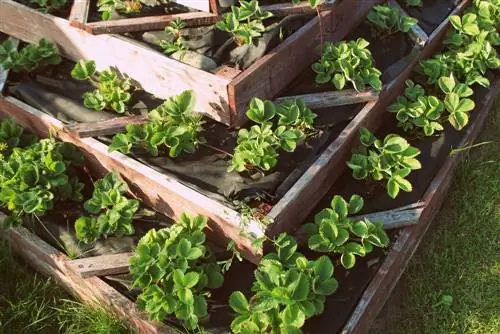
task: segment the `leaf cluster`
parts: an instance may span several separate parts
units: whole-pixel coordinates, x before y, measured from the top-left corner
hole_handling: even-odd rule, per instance
[[[39,6],[39,11],[40,11],[44,13],[54,12],[66,7],[66,6],[68,2],[67,0],[30,0],[30,2]]]
[[[322,256],[313,262],[297,251],[297,242],[291,237],[284,233],[274,239],[275,251],[264,256],[255,271],[255,280],[252,286],[253,295],[249,300],[241,291],[236,291],[231,294],[228,305],[238,314],[231,324],[231,330],[235,333],[301,333],[301,328],[308,319],[323,312],[326,297],[334,293],[339,285],[333,277],[334,267],[329,257]]]
[[[151,230],[139,241],[135,256],[130,259],[130,271],[134,280],[133,286],[141,289],[142,291],[137,300],[139,307],[147,312],[153,320],[162,321],[169,315],[173,315],[189,329],[196,329],[200,319],[208,315],[207,299],[210,295],[210,290],[220,287],[224,280],[221,269],[209,252],[205,245],[205,235],[203,231],[207,223],[207,218],[202,216],[193,217],[183,213],[178,222],[171,227],[158,230]]]
[[[178,51],[186,50],[184,43],[184,39],[182,36],[181,30],[185,28],[186,26],[185,22],[178,18],[172,21],[169,25],[165,27],[164,31],[168,34],[173,36],[173,41],[164,40],[160,41],[160,46],[164,51],[165,54],[169,55]]]
[[[126,112],[127,108],[126,104],[130,101],[131,97],[130,91],[132,87],[129,80],[116,71],[112,69],[101,71],[97,76],[95,61],[90,61],[80,60],[74,67],[71,72],[71,76],[75,79],[80,80],[89,80],[97,89],[83,94],[84,105],[88,108],[99,111],[104,109],[111,110],[117,113],[122,114]]]
[[[111,172],[101,179],[95,182],[93,196],[84,203],[85,210],[93,216],[83,216],[77,219],[75,223],[75,228],[77,239],[85,243],[93,243],[101,237],[106,237],[113,234],[122,235],[133,235],[135,232],[132,223],[135,214],[139,207],[139,201],[135,199],[129,199],[123,194],[128,191],[128,186],[118,174]]]
[[[414,25],[418,23],[417,19],[402,14],[400,10],[396,7],[387,4],[375,5],[368,14],[367,19],[371,26],[376,30],[378,34],[383,35],[389,35],[393,34],[397,32],[409,32]]]
[[[316,115],[305,104],[301,99],[289,100],[277,105],[269,101],[263,101],[257,98],[253,98],[250,103],[249,108],[246,114],[248,118],[257,124],[248,129],[241,129],[238,134],[237,144],[228,170],[240,172],[256,167],[266,171],[271,169],[277,165],[279,155],[278,151],[282,149],[287,152],[293,152],[296,148],[298,143],[306,138],[306,131],[312,129]]]
[[[163,145],[169,149],[169,155],[174,158],[179,156],[183,152],[190,153],[194,153],[199,143],[205,142],[205,140],[200,134],[203,122],[201,115],[194,113],[195,96],[193,91],[189,90],[170,98],[149,113],[149,123],[142,125],[131,124],[126,127],[126,133],[117,134],[113,138],[108,150],[111,152],[116,150],[126,154],[130,153],[133,146],[140,145],[146,148],[152,155],[157,156],[159,153],[159,147]]]
[[[216,27],[220,30],[228,32],[232,34],[235,41],[238,45],[251,44],[254,38],[260,37],[266,29],[262,21],[273,16],[272,12],[264,11],[261,9],[257,0],[252,0],[248,1],[240,0],[240,6],[231,6],[231,11],[225,14],[222,20],[216,23]]]
[[[359,37],[356,41],[342,41],[335,43],[325,43],[323,49],[322,56],[320,60],[312,65],[312,70],[316,73],[315,82],[321,84],[331,82],[337,90],[342,90],[349,81],[353,86],[358,92],[364,91],[366,85],[370,85],[374,89],[378,91],[382,90],[382,83],[380,79],[381,71],[374,67],[372,54],[368,48],[369,42]]]
[[[498,57],[496,47],[500,46],[500,37],[498,32],[500,19],[497,18],[500,13],[498,2],[475,1],[475,6],[472,11],[467,13],[462,16],[450,16],[450,22],[454,29],[446,37],[444,42],[447,47],[447,51],[430,59],[421,62],[421,66],[420,70],[428,77],[428,84],[436,84],[440,77],[452,74],[469,86],[476,83],[485,87],[489,87],[490,83],[485,74],[488,69],[496,69],[500,68],[500,58]]]
[[[356,259],[356,255],[362,257],[371,252],[374,247],[387,247],[390,241],[383,228],[383,224],[379,222],[372,223],[367,219],[353,221],[348,216],[360,212],[364,204],[363,199],[357,195],[353,195],[348,202],[338,195],[332,199],[330,208],[326,208],[315,215],[314,222],[303,225],[302,229],[309,237],[308,242],[309,248],[314,251],[326,253],[336,253],[341,254],[341,264],[347,269],[354,267]]]
[[[421,163],[415,158],[420,154],[420,150],[410,145],[407,140],[395,134],[390,134],[385,137],[383,141],[378,139],[366,128],[360,129],[360,140],[362,145],[359,149],[360,153],[354,153],[346,165],[353,170],[353,177],[356,179],[362,179],[371,178],[376,181],[387,180],[386,184],[387,192],[391,198],[395,198],[401,190],[408,192],[412,192],[412,184],[405,178],[414,170],[421,169]]]
[[[142,6],[140,0],[99,0],[97,4],[98,10],[101,14],[101,20],[110,20],[112,16],[113,12],[118,12],[123,14],[140,13]]]
[[[20,225],[23,216],[29,214],[40,216],[53,208],[55,202],[66,200],[82,201],[83,197],[81,192],[85,185],[80,182],[76,176],[70,177],[70,166],[74,165],[78,166],[83,163],[83,155],[75,146],[64,142],[57,142],[53,139],[43,139],[33,145],[23,148],[14,148],[8,159],[0,161],[0,205],[4,207],[11,212],[11,216],[5,221],[6,227]]]
[[[11,118],[4,120],[0,122],[0,132],[1,154],[0,154],[2,161],[5,156],[9,156],[14,148],[20,146],[21,142],[25,142],[27,140],[23,140],[28,135],[24,133],[24,128],[20,125],[16,123],[15,119]]]
[[[35,44],[29,44],[19,51],[14,46],[11,40],[4,41],[0,46],[0,66],[5,70],[12,70],[16,72],[25,71],[30,72],[36,69],[51,65],[55,65],[61,63],[61,58],[55,45],[42,37],[37,45]]]

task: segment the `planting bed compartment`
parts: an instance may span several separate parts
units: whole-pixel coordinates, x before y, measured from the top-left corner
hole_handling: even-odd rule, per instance
[[[223,66],[214,74],[184,64],[124,37],[113,35],[95,35],[73,28],[67,20],[40,12],[11,0],[1,0],[0,5],[0,31],[26,42],[35,42],[44,37],[57,45],[63,56],[75,61],[81,59],[96,60],[97,70],[113,67],[137,81],[143,90],[163,99],[189,89],[194,90],[197,96],[196,110],[222,123],[235,126],[242,125],[246,120],[244,114],[249,101],[253,96],[269,99],[274,97],[284,88],[305,68],[319,56],[313,51],[319,43],[320,18],[316,16],[271,51],[242,72],[234,69]],[[341,41],[364,17],[369,10],[381,0],[353,1],[342,0],[330,4],[331,10],[320,12],[324,41]],[[162,24],[158,29],[162,29],[166,24]]]
[[[170,176],[162,174],[131,158],[116,152],[109,154],[107,146],[92,138],[80,138],[67,131],[61,122],[35,109],[12,97],[0,97],[0,107],[3,112],[12,116],[35,133],[41,136],[47,135],[49,131],[54,131],[60,139],[70,142],[83,149],[96,175],[103,175],[106,171],[114,170],[120,173],[131,185],[133,190],[152,208],[176,220],[183,211],[206,215],[210,220],[209,225],[211,237],[223,243],[228,239],[234,240],[245,257],[251,261],[258,262],[262,250],[252,246],[252,240],[239,234],[243,219],[239,213],[183,184]],[[247,230],[256,237],[266,234],[271,237],[285,231],[291,232],[300,225],[345,169],[345,162],[358,137],[358,129],[364,126],[374,131],[379,127],[383,114],[388,106],[401,91],[404,83],[421,57],[429,56],[439,45],[448,25],[446,20],[434,32],[421,50],[416,47],[409,56],[410,61],[402,72],[382,91],[379,100],[367,103],[362,109],[339,135],[313,163],[274,206],[268,215],[274,222],[266,228],[255,222],[250,224]],[[463,1],[452,13],[459,13],[469,1]]]
[[[399,277],[403,271],[444,200],[446,192],[450,185],[455,169],[464,153],[460,153],[452,156],[448,156],[428,187],[412,222],[413,226],[408,226],[401,230],[390,251],[372,279],[343,329],[341,333],[366,333],[395,285]],[[136,327],[143,333],[176,333],[176,330],[157,323],[152,323],[147,321],[144,314],[138,311],[134,304],[102,279],[91,275],[104,275],[104,272],[95,271],[84,278],[78,276],[75,271],[81,275],[83,271],[77,266],[71,265],[69,259],[63,254],[29,231],[22,227],[3,232],[2,236],[10,240],[15,250],[32,266],[42,273],[53,278],[70,292],[88,302],[99,302],[107,306],[118,315]],[[459,147],[471,145],[481,130],[487,117],[488,112],[500,90],[500,83],[498,77],[492,84],[489,91],[477,106],[474,112],[477,116],[464,132]],[[401,214],[399,220],[405,220]],[[127,259],[129,254],[122,254]],[[325,313],[324,316],[334,317]]]

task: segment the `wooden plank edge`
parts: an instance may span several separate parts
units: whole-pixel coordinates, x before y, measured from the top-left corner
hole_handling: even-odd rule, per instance
[[[148,122],[148,115],[140,115],[138,116],[130,116],[118,117],[111,119],[97,122],[81,123],[66,125],[67,130],[81,138],[92,137],[96,137],[100,136],[111,135],[121,132],[125,129],[127,125],[132,124],[139,125],[144,124]]]
[[[282,3],[267,5],[260,6],[263,11],[267,11],[271,12],[274,16],[279,17],[298,14],[315,14],[324,11],[331,10],[335,4],[339,0],[325,0],[325,2],[320,5],[315,9],[311,7],[308,1],[303,1],[297,4],[294,4],[290,2]]]
[[[211,10],[211,1],[207,0],[173,0],[173,2],[177,3],[183,6],[194,9],[206,12],[210,12]]]
[[[151,30],[162,30],[171,22],[179,18],[183,20],[187,27],[194,27],[214,24],[220,20],[220,16],[209,13],[201,12],[187,12],[189,13],[171,14],[165,15],[134,18],[130,18],[87,23],[82,26],[76,26],[93,35],[106,34],[114,34],[130,32],[135,32]]]
[[[36,43],[43,37],[56,44],[62,56],[74,61],[82,59],[95,60],[98,71],[112,67],[129,76],[145,91],[154,95],[159,98],[166,99],[185,90],[190,89],[196,91],[196,110],[213,119],[225,124],[230,124],[230,117],[229,100],[227,88],[231,80],[213,74],[172,59],[157,51],[146,47],[142,44],[133,40],[117,35],[100,35],[96,36],[70,26],[68,21],[48,14],[44,14],[11,0],[1,0],[0,5],[0,31],[27,42]]]
[[[216,15],[220,15],[221,14],[220,10],[220,6],[218,0],[209,0],[210,6],[210,12]]]
[[[129,260],[135,254],[132,252],[125,252],[127,253],[110,254],[65,261],[64,264],[68,269],[72,271],[80,277],[85,278],[96,276],[106,276],[120,274],[129,272]]]
[[[282,198],[276,204],[268,215],[275,222],[267,229],[266,234],[273,236],[285,231],[295,228],[306,218],[309,212],[306,208],[313,208],[317,202],[321,199],[329,188],[346,168],[345,162],[348,158],[349,151],[359,140],[357,132],[360,127],[366,127],[372,131],[376,131],[381,126],[382,114],[390,104],[404,89],[404,82],[411,74],[413,69],[425,55],[434,52],[446,32],[448,25],[440,25],[439,29],[425,45],[423,49],[418,51],[418,56],[412,57],[411,62],[400,75],[386,85],[386,89],[381,94],[375,105],[372,105],[373,110],[360,111],[340,135],[322,154]]]
[[[68,20],[71,22],[75,22],[79,24],[83,24],[87,23],[89,9],[90,7],[90,0],[74,0],[70,13]]]
[[[123,320],[139,330],[140,333],[157,334],[180,334],[177,330],[168,327],[160,323],[156,323],[149,321],[147,315],[138,309],[136,305],[101,279],[96,277],[86,278],[88,279],[81,278],[66,269],[63,263],[69,259],[66,255],[60,252],[32,233],[22,226],[15,229],[0,230],[0,236],[10,241],[13,249],[17,253],[25,260],[28,265],[42,274],[51,278],[58,284],[71,294],[86,303],[91,304],[97,304],[105,307]]]
[[[449,156],[432,181],[423,197],[423,201],[426,203],[418,224],[404,228],[401,234],[396,241],[386,259],[365,291],[352,315],[342,330],[342,334],[361,333],[367,333],[391,293],[421,241],[425,233],[440,209],[445,199],[445,194],[451,185],[455,170],[463,155],[459,154]],[[480,111],[481,115],[476,120],[466,131],[464,138],[459,146],[465,146],[473,142],[478,136],[483,127],[489,112],[500,89],[500,80],[497,79],[495,86],[485,100]]]
[[[304,69],[318,56],[314,48],[319,45],[320,35],[320,21],[323,28],[322,35],[325,41],[337,41],[343,39],[365,16],[368,11],[376,4],[382,0],[350,1],[335,1],[333,10],[324,11],[315,17],[271,51],[258,60],[237,77],[231,81],[228,87],[229,105],[232,114],[230,123],[236,126],[242,126],[246,121],[245,113],[249,102],[254,96],[265,99],[272,99],[294,79]],[[354,16],[346,15],[355,12]],[[273,73],[272,77],[269,73]]]
[[[414,204],[390,210],[377,212],[361,215],[351,217],[352,220],[358,220],[367,219],[373,222],[382,222],[385,230],[399,228],[412,225],[417,224],[419,220],[423,210],[425,203],[423,202],[419,202]]]
[[[358,92],[352,88],[340,91],[331,91],[291,96],[280,97],[274,100],[275,103],[281,103],[288,100],[302,99],[307,106],[312,109],[316,109],[352,104],[374,101],[378,99],[380,93],[374,90],[370,90],[362,92]]]
[[[252,243],[253,239],[263,236],[264,232],[263,227],[256,221],[248,222],[247,231],[252,237],[242,236],[241,231],[244,220],[239,213],[183,184],[176,179],[153,169],[132,158],[118,152],[108,153],[108,146],[92,138],[79,138],[66,130],[63,123],[13,97],[6,97],[0,96],[0,113],[16,118],[18,122],[40,136],[54,135],[64,141],[74,144],[82,150],[86,158],[86,163],[91,169],[94,175],[101,176],[110,171],[118,172],[127,180],[134,193],[147,205],[175,220],[185,211],[194,214],[200,214],[209,217],[207,233],[210,238],[224,247],[228,240],[234,240],[237,247],[245,258],[254,263],[258,263],[262,254]]]

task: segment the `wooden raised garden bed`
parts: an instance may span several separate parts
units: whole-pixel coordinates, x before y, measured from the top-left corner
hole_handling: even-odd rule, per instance
[[[305,68],[319,56],[314,51],[319,43],[320,20],[317,15],[287,38],[276,47],[246,69],[242,71],[224,65],[219,67],[212,73],[201,70],[167,57],[161,53],[125,37],[114,35],[103,35],[95,36],[87,32],[73,28],[68,20],[40,12],[11,0],[1,0],[0,5],[0,31],[25,42],[37,42],[43,37],[55,43],[64,57],[74,61],[81,59],[95,60],[98,70],[113,67],[134,79],[144,91],[163,99],[187,89],[193,89],[197,95],[196,110],[222,123],[237,126],[245,122],[245,113],[248,103],[252,97],[273,98],[284,88]],[[367,1],[337,1],[328,6],[332,9],[320,12],[324,40],[337,41],[342,39],[363,19],[365,15],[378,0]],[[163,24],[155,29],[163,29]]]
[[[108,146],[93,138],[80,138],[70,131],[59,121],[11,96],[0,98],[0,108],[26,126],[36,134],[43,136],[50,132],[55,133],[60,139],[70,142],[83,149],[87,156],[89,165],[97,175],[102,175],[107,171],[114,170],[120,173],[131,185],[133,190],[152,208],[175,219],[184,211],[206,215],[210,220],[209,226],[213,238],[224,244],[227,239],[234,240],[245,257],[254,262],[258,261],[263,250],[253,245],[253,240],[265,234],[270,237],[275,236],[284,231],[292,231],[300,225],[328,190],[342,174],[345,169],[345,163],[352,148],[357,144],[358,130],[362,127],[366,127],[373,131],[377,130],[380,126],[387,107],[402,90],[404,81],[408,78],[412,70],[423,56],[428,56],[438,48],[448,26],[446,20],[434,31],[424,45],[416,45],[410,53],[400,65],[403,71],[396,71],[395,77],[387,84],[377,100],[360,105],[360,109],[355,116],[321,152],[303,169],[298,169],[298,175],[292,175],[288,181],[289,185],[267,215],[272,224],[264,226],[256,221],[251,221],[224,203],[197,191],[193,187],[170,174],[160,172],[143,163],[117,152],[108,153]],[[462,1],[452,13],[459,13],[469,1]],[[375,96],[370,96],[366,99],[371,100]],[[247,234],[242,235],[242,228]]]
[[[464,153],[459,153],[446,157],[433,178],[420,201],[401,210],[392,210],[388,212],[371,214],[380,216],[388,224],[387,228],[399,228],[406,226],[394,234],[392,246],[389,252],[382,261],[378,260],[371,265],[371,273],[357,285],[357,290],[348,289],[343,296],[335,297],[340,300],[340,310],[330,305],[326,308],[322,316],[316,320],[320,327],[308,328],[313,332],[323,332],[328,329],[332,332],[351,333],[366,333],[387,299],[436,214],[444,201],[447,190],[450,186],[456,168]],[[107,307],[143,333],[179,333],[176,329],[163,324],[148,321],[146,315],[139,311],[131,300],[125,296],[103,276],[112,275],[127,271],[126,263],[131,254],[127,253],[75,260],[71,260],[64,254],[24,227],[0,232],[2,236],[10,241],[16,252],[26,260],[28,264],[43,274],[53,278],[74,295],[89,303],[97,302]],[[472,144],[480,132],[496,97],[500,90],[500,81],[497,77],[486,94],[482,96],[474,111],[476,116],[474,120],[463,133],[457,147],[464,147]],[[241,280],[243,272],[238,272],[236,277],[235,281]],[[342,298],[347,295],[351,298],[347,301]],[[349,281],[354,274],[360,275],[351,271]],[[4,215],[0,213],[0,219],[4,219]]]

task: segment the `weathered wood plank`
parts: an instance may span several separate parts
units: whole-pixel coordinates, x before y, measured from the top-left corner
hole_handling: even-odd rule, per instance
[[[365,1],[336,1],[332,10],[322,12],[270,52],[256,62],[233,80],[229,86],[230,107],[233,114],[233,124],[242,125],[246,120],[244,115],[248,104],[252,97],[267,98],[273,98],[319,56],[320,28],[320,19],[322,23],[324,41],[338,41],[344,38],[348,32],[363,20],[366,14],[380,0],[367,0]]]
[[[91,304],[97,303],[104,306],[128,323],[137,328],[140,333],[157,334],[180,334],[177,330],[168,327],[160,323],[154,323],[149,321],[147,315],[137,309],[135,304],[109,285],[99,278],[95,277],[84,279],[79,277],[65,268],[64,264],[69,258],[23,227],[7,230],[0,230],[0,236],[9,240],[14,250],[33,268],[43,274],[53,279],[70,293],[84,302]],[[1,214],[3,220],[5,215]]]
[[[90,7],[90,0],[74,0],[70,13],[68,20],[77,22],[81,24],[85,24],[87,22],[89,9]]]
[[[41,13],[11,0],[1,0],[0,5],[0,31],[28,42],[38,42],[40,38],[44,37],[55,43],[59,48],[63,56],[75,61],[81,59],[95,59],[98,70],[114,67],[132,78],[146,91],[164,99],[188,89],[196,91],[196,110],[222,123],[229,124],[230,118],[227,86],[231,80],[192,67],[165,56],[161,53],[143,46],[127,38],[108,35],[92,35],[84,31],[70,27],[69,22],[63,19]]]
[[[413,42],[418,45],[422,46],[426,43],[429,38],[429,37],[417,23],[417,24],[412,27],[409,33],[409,35]],[[390,0],[389,3],[393,6],[399,9],[401,13],[405,16],[410,16],[399,4],[396,0]]]
[[[84,258],[80,259],[65,261],[65,265],[71,270],[79,276],[85,278],[96,276],[103,276],[114,275],[124,273],[128,273],[129,269],[129,260],[135,254],[130,252],[123,253]]]
[[[218,0],[209,0],[210,6],[210,12],[212,12],[214,14],[219,15],[220,13],[220,8]]]
[[[242,71],[232,67],[225,65],[223,65],[218,68],[217,69],[214,74],[218,76],[232,80],[233,79],[242,73]]]
[[[164,29],[166,25],[178,18],[183,20],[187,27],[210,25],[215,24],[220,18],[219,16],[204,12],[189,12],[187,13],[173,14],[156,16],[152,16],[133,18],[129,18],[88,23],[82,26],[78,25],[77,26],[94,35],[105,34],[115,34],[120,33],[154,30],[160,30]]]
[[[418,224],[405,228],[394,244],[386,259],[365,291],[352,315],[344,327],[342,334],[353,333],[368,333],[371,325],[387,300],[414,253],[418,247],[423,237],[439,210],[446,197],[446,193],[452,182],[455,170],[460,160],[464,156],[459,154],[448,157],[431,183],[422,199],[426,203]],[[467,129],[460,146],[465,146],[473,142],[480,133],[495,98],[500,92],[500,82],[498,78],[480,107],[472,112],[482,114]]]
[[[98,122],[86,123],[81,123],[69,125],[65,126],[69,131],[74,133],[81,138],[90,137],[96,137],[100,136],[111,135],[121,132],[125,129],[127,125],[132,124],[138,124],[136,125],[144,124],[148,122],[148,115],[142,115],[140,116],[129,116],[119,117],[108,120]]]
[[[6,70],[1,67],[0,68],[0,94],[2,93],[7,81],[9,72],[11,71],[7,70]],[[9,36],[8,41],[9,39],[12,43],[14,48],[17,49],[19,45],[19,40],[15,38]]]
[[[379,92],[372,90],[359,93],[353,89],[347,89],[340,91],[332,91],[308,94],[301,95],[280,97],[274,100],[276,104],[291,99],[293,100],[298,98],[303,100],[308,107],[312,109],[325,108],[334,106],[338,106],[350,104],[354,104],[373,101],[378,99],[379,95]]]
[[[385,229],[390,229],[401,228],[406,226],[410,226],[416,224],[419,220],[425,205],[424,201],[414,204],[390,210],[355,216],[352,217],[353,220],[360,220],[365,218],[373,222],[379,221],[383,223]]]
[[[334,9],[333,8],[337,0],[325,0],[324,3],[318,6],[317,9],[313,9],[308,1],[303,1],[297,4],[293,4],[291,1],[289,2],[267,5],[260,6],[262,10],[271,12],[273,15],[278,17],[283,16],[298,14],[315,14],[318,12]]]
[[[86,158],[86,163],[94,175],[102,176],[111,170],[120,173],[127,181],[135,195],[143,200],[145,204],[162,213],[174,219],[178,219],[183,212],[207,216],[209,220],[207,233],[210,238],[224,247],[228,240],[233,240],[240,251],[250,261],[258,263],[260,257],[259,250],[252,245],[252,240],[240,234],[241,218],[237,212],[181,183],[174,178],[159,172],[129,157],[118,152],[108,153],[108,146],[92,138],[80,138],[66,131],[63,123],[44,113],[12,97],[0,97],[0,112],[6,115],[15,117],[19,123],[25,126],[39,136],[48,136],[49,132],[64,141],[72,143],[81,148]],[[256,237],[261,237],[264,233],[262,227],[253,221],[247,230]]]

